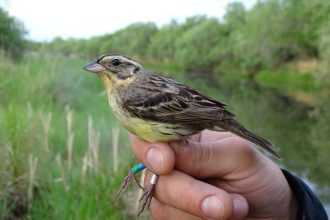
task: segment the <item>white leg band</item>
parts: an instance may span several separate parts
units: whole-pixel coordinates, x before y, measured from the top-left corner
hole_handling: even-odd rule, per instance
[[[153,174],[151,178],[150,183],[151,184],[155,185],[157,181],[158,177],[156,174]]]

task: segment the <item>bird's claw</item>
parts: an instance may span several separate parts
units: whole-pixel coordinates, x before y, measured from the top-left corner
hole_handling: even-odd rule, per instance
[[[147,189],[146,188],[142,196],[139,201],[142,205],[141,204],[141,208],[138,214],[139,217],[140,215],[144,210],[147,205],[148,209],[150,206],[150,205],[152,198],[152,194],[154,186],[153,184],[150,184]]]
[[[151,178],[150,183],[148,187],[144,192],[144,193],[140,199],[139,202],[142,203],[141,209],[140,210],[138,214],[138,216],[143,212],[146,206],[149,208],[151,203],[152,197],[152,193],[157,181],[158,177],[156,174],[153,174]]]
[[[127,194],[127,188],[128,190],[129,183],[133,181],[138,188],[144,190],[144,189],[139,182],[136,177],[134,172],[130,171],[129,171],[128,175],[125,178],[121,186],[117,192],[116,193],[114,197],[113,196],[112,204],[114,204],[120,195],[121,193],[126,192]]]

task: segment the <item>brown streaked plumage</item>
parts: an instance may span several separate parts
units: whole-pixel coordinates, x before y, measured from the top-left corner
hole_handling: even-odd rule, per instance
[[[225,104],[209,97],[194,89],[177,82],[171,79],[152,74],[144,69],[141,65],[129,58],[118,54],[105,54],[92,63],[93,68],[89,65],[84,68],[89,71],[95,72],[96,66],[100,69],[97,72],[104,83],[106,87],[110,105],[114,113],[122,124],[130,131],[140,137],[151,142],[162,141],[173,141],[186,138],[203,130],[208,129],[218,131],[229,131],[249,141],[266,150],[279,159],[279,155],[272,149],[271,143],[251,132],[235,120],[235,115],[227,110]],[[147,124],[143,126],[131,123],[133,118],[135,123],[144,123]],[[144,134],[138,131],[144,131]]]

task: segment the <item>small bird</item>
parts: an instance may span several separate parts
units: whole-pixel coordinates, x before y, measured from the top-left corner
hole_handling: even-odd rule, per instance
[[[162,77],[154,74],[144,69],[143,66],[130,58],[116,53],[109,53],[101,56],[94,61],[84,66],[84,69],[90,72],[96,73],[104,83],[109,103],[113,113],[126,129],[140,138],[150,142],[155,142],[159,141],[168,142],[187,139],[192,135],[196,134],[205,129],[217,131],[229,131],[264,149],[279,159],[280,157],[272,148],[272,144],[266,140],[256,135],[248,130],[237,121],[235,119],[235,115],[226,109],[226,104],[211,98],[194,89],[168,78]],[[147,203],[150,204],[153,189],[158,177],[154,174],[150,185],[141,199],[142,205],[141,213]],[[128,183],[133,179],[140,188],[135,176],[137,169],[144,169],[143,164],[139,164],[138,168],[132,169],[115,197],[116,199],[122,191],[127,190]]]

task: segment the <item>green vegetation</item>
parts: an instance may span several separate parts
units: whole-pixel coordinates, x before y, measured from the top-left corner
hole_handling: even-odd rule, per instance
[[[110,219],[118,219],[130,213],[114,211],[118,208],[111,206],[111,198],[120,184],[131,163],[126,163],[133,158],[127,153],[129,149],[126,135],[111,115],[102,86],[96,76],[85,74],[81,68],[85,62],[78,59],[53,56],[44,56],[29,54],[28,58],[23,58],[20,63],[15,63],[1,56],[0,68],[0,119],[1,123],[0,132],[0,219],[8,219],[23,215],[29,209],[27,216],[32,219]],[[112,154],[115,143],[112,143],[114,138],[119,138],[117,155]],[[114,157],[118,157],[118,170],[114,170]],[[120,135],[115,131],[120,128]]]
[[[281,165],[306,177],[315,183],[324,201],[330,201],[329,189],[330,177],[328,154],[329,156],[330,92],[330,2],[326,0],[263,0],[248,11],[240,2],[229,3],[223,20],[201,16],[194,16],[181,23],[173,21],[161,28],[152,23],[136,23],[113,33],[86,39],[67,39],[55,38],[51,43],[27,42],[24,38],[25,31],[22,24],[0,9],[0,207],[0,219],[11,219],[23,216],[28,219],[132,219],[135,215],[129,211],[127,201],[121,200],[117,207],[111,205],[112,197],[130,166],[134,163],[127,140],[127,134],[110,113],[103,87],[95,75],[84,72],[82,66],[99,55],[109,51],[122,53],[136,59],[148,69],[168,76],[198,89],[228,104],[242,122],[257,133],[271,140],[285,159]],[[119,211],[119,206],[125,206],[125,211]]]
[[[8,15],[7,11],[6,13],[1,7],[0,10],[0,51],[3,50],[7,52],[11,57],[17,59],[21,57],[22,55],[22,50],[25,48],[26,44],[25,39],[24,41],[25,30],[22,23],[21,23],[14,18]]]

